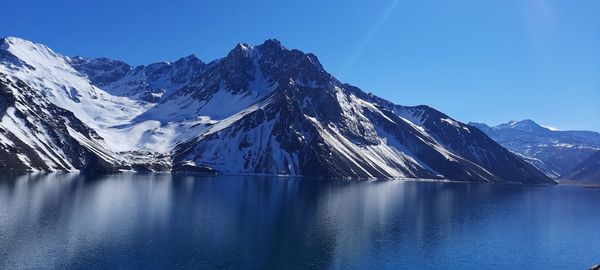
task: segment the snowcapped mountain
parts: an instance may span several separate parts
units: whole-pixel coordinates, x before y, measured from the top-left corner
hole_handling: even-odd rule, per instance
[[[83,170],[101,163],[105,170],[187,170],[242,174],[264,174],[370,178],[426,178],[481,182],[554,183],[550,178],[492,140],[479,130],[459,122],[427,106],[406,107],[397,105],[339,81],[326,72],[315,55],[285,48],[278,40],[268,40],[257,46],[239,44],[225,57],[206,64],[192,56],[171,63],[167,62],[132,68],[124,62],[103,58],[63,57],[42,45],[15,38],[4,38],[0,49],[0,69],[3,100],[19,100],[14,102],[3,102],[0,136],[0,159],[8,170]],[[49,118],[54,120],[40,131],[30,129]],[[80,149],[72,155],[69,147]],[[46,153],[43,149],[53,149],[52,153]]]
[[[598,151],[573,168],[568,172],[560,178],[571,180],[590,181],[600,181],[600,151]]]
[[[600,133],[589,131],[561,131],[542,126],[531,120],[525,120],[521,121],[513,121],[493,127],[480,123],[468,123],[471,125],[477,127],[501,145],[520,155],[526,160],[551,177],[556,178],[568,172],[575,166],[579,164],[594,153],[600,149]]]

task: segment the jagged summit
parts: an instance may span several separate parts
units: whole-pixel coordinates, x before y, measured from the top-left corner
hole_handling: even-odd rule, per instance
[[[246,43],[238,43],[228,54],[226,58],[233,58],[233,59],[242,57],[246,58],[255,57],[260,57],[270,64],[277,65],[284,61],[296,61],[303,57],[312,65],[318,68],[319,70],[324,71],[322,66],[316,55],[295,49],[287,49],[282,43],[282,42],[276,39],[267,39],[261,44],[253,46],[249,45]]]
[[[92,59],[83,57],[74,57],[70,59],[70,64],[78,71],[84,75],[94,84],[99,86],[114,95],[121,96],[152,103],[158,102],[164,96],[189,83],[205,68],[206,64],[193,54],[174,61],[160,62],[147,65],[143,65],[134,67],[120,60],[115,60],[104,57],[96,58]]]
[[[283,50],[287,49],[282,45],[282,42],[277,39],[268,39],[264,41],[260,46],[267,47],[276,47],[281,49]]]
[[[288,51],[288,50],[279,40],[275,39],[267,39],[261,44],[254,47],[261,49],[260,50],[263,52],[273,52],[275,53],[284,51]]]
[[[282,51],[287,50],[282,46],[280,41],[273,39],[269,39],[259,45],[253,46],[246,43],[239,43],[228,53],[227,58],[246,57],[254,57],[253,53],[256,48],[260,51],[266,51],[271,50]]]
[[[251,57],[252,55],[253,47],[245,43],[239,43],[228,53],[227,57]]]
[[[183,57],[175,61],[175,62],[184,61],[190,61],[199,62],[197,61],[204,62],[194,54],[190,54],[190,55]]]
[[[267,39],[262,43],[258,45],[253,46],[246,43],[239,43],[231,50],[234,51],[238,51],[236,50],[245,51],[250,51],[254,49],[255,48],[261,48],[265,50],[273,50],[282,51],[287,50],[282,44],[282,42],[276,39]]]

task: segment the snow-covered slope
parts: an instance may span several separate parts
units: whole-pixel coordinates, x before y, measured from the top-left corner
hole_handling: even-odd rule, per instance
[[[1,58],[0,73],[11,75],[18,78],[37,91],[55,105],[73,112],[78,118],[87,123],[92,123],[98,127],[104,127],[127,121],[145,110],[146,108],[128,98],[113,96],[95,86],[86,78],[69,65],[69,59],[54,52],[46,46],[17,38],[5,38],[0,41]]]
[[[114,96],[95,86],[84,76],[69,65],[69,58],[56,53],[44,45],[17,38],[8,37],[0,40],[0,75],[2,75],[3,99],[8,101],[3,115],[3,125],[5,133],[10,137],[14,136],[34,150],[37,156],[60,154],[58,150],[71,145],[65,143],[74,139],[80,144],[88,146],[105,159],[110,160],[107,171],[127,168],[128,164],[115,154],[128,148],[128,141],[122,140],[121,131],[115,132],[111,127],[127,123],[137,115],[147,110],[149,105],[124,97]],[[28,166],[33,170],[90,170],[86,162],[66,162],[67,157],[63,157],[42,158],[44,164],[37,162]],[[62,123],[61,117],[67,117],[70,123],[81,127],[81,130],[75,129],[75,133],[71,132],[69,123]],[[10,139],[5,141],[5,145],[16,142]],[[31,160],[33,157],[20,153]],[[69,137],[55,139],[63,135]],[[11,154],[19,154],[17,150]]]
[[[16,38],[4,38],[0,52],[0,71],[3,75],[5,88],[20,102],[7,102],[0,138],[4,150],[0,155],[8,160],[15,157],[22,161],[19,166],[7,164],[5,168],[48,170],[83,170],[88,166],[65,152],[69,145],[78,145],[93,156],[111,164],[110,168],[145,170],[191,170],[227,173],[301,175],[328,177],[396,178],[429,178],[461,181],[500,182],[553,183],[551,179],[477,130],[426,106],[408,107],[399,106],[340,82],[326,72],[315,55],[287,49],[274,39],[257,46],[239,44],[225,57],[206,64],[191,56],[172,63],[162,63],[134,68],[122,62],[106,59],[68,58],[55,53],[45,46]],[[70,115],[40,131],[28,129],[27,122],[44,121],[57,113],[43,108],[51,108]],[[20,138],[19,146],[26,145],[33,150],[19,150],[13,138]],[[26,112],[18,119],[26,119],[18,123],[14,113],[19,109]],[[55,151],[51,153],[43,152],[45,144]],[[49,135],[53,131],[64,136],[59,136]],[[9,123],[17,123],[16,130]],[[148,94],[156,98],[144,98]]]
[[[525,157],[528,161],[551,177],[556,178],[568,172],[575,166],[582,162],[591,155],[600,149],[600,133],[588,131],[561,131],[548,128],[538,124],[531,120],[525,120],[521,121],[513,121],[493,127],[480,123],[470,123],[470,125],[477,127],[493,139],[505,147]]]
[[[83,123],[71,112],[53,104],[18,78],[0,74],[0,170],[68,171],[111,172],[127,168],[126,163],[107,149],[103,139],[92,129]]]

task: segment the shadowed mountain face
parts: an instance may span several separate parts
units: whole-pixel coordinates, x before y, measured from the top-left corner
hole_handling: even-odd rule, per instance
[[[426,178],[481,182],[553,183],[553,181],[531,165],[496,143],[479,130],[459,122],[428,106],[406,107],[397,105],[339,81],[326,72],[315,55],[287,49],[278,40],[268,40],[257,46],[239,44],[225,57],[206,64],[193,57],[183,58],[173,63],[163,63],[133,68],[123,62],[107,59],[68,58],[55,53],[45,46],[14,38],[3,39],[1,72],[11,82],[18,81],[30,87],[16,89],[11,92],[34,91],[48,102],[69,111],[85,126],[96,133],[99,143],[95,146],[116,159],[119,167],[149,170],[189,170],[241,174],[266,174],[366,178]],[[35,168],[26,157],[19,159],[20,168]],[[54,149],[65,149],[42,135]],[[22,126],[6,128],[5,134],[12,134]],[[5,135],[0,140],[6,146],[13,142]],[[68,132],[69,136],[80,142],[85,140]],[[12,148],[3,151],[27,155]],[[1,127],[8,127],[3,119]],[[48,170],[39,166],[34,169]]]
[[[594,153],[600,150],[600,133],[588,131],[560,131],[551,129],[540,125],[531,120],[525,120],[521,121],[513,121],[493,127],[488,126],[480,123],[469,123],[480,129],[497,142],[508,149],[516,153],[551,177],[556,178],[567,173]]]
[[[576,166],[568,172],[561,177],[561,178],[569,180],[595,181],[600,181],[600,151],[598,151]]]

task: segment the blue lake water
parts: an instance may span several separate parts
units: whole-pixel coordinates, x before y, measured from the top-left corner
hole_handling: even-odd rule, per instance
[[[208,177],[164,174],[125,174],[91,178],[77,175],[0,175],[0,269],[167,269],[498,269],[585,269],[600,262],[600,189],[579,187],[444,183],[405,181],[328,181],[304,178],[229,176]]]

